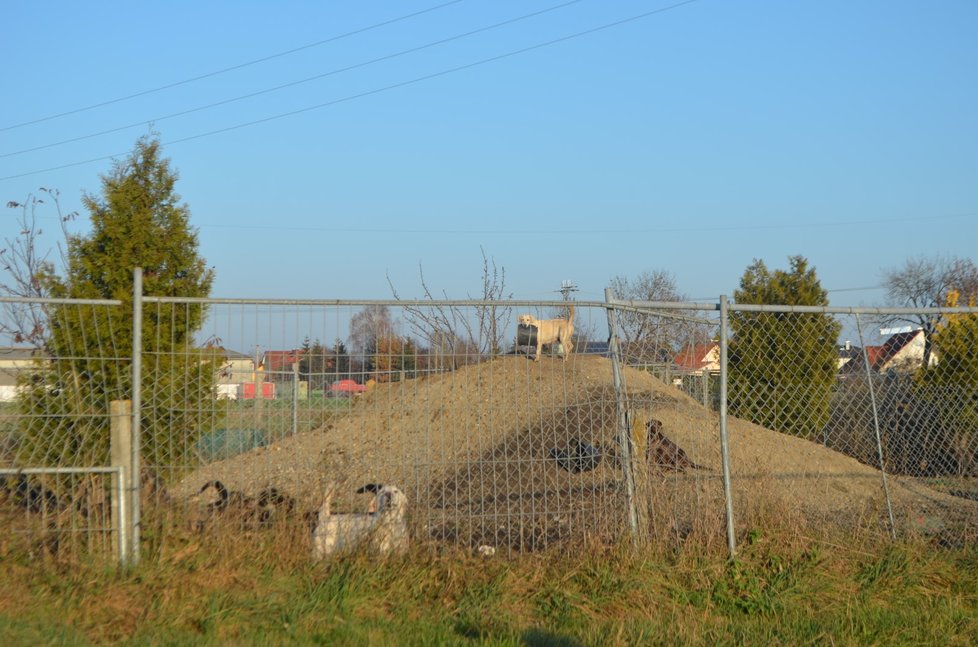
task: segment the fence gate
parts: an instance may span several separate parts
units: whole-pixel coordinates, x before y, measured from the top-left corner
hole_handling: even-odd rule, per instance
[[[6,548],[63,559],[100,554],[129,564],[134,544],[131,507],[133,497],[131,439],[129,434],[132,412],[127,401],[131,379],[131,337],[127,334],[131,317],[117,300],[44,299],[0,298],[4,330],[16,338],[35,344],[35,349],[12,348],[0,376],[9,382],[0,405],[0,516],[10,536]],[[24,322],[34,322],[28,330]]]

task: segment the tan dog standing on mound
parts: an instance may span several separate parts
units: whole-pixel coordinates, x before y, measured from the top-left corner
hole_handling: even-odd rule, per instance
[[[519,324],[525,326],[532,326],[537,329],[536,340],[536,353],[534,361],[539,361],[543,345],[559,343],[563,351],[561,356],[565,361],[573,348],[572,338],[574,329],[573,323],[574,315],[574,306],[570,304],[568,319],[556,319],[540,320],[529,314],[523,314],[518,317]]]

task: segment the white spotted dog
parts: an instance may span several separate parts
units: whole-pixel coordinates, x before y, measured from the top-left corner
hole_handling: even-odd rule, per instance
[[[369,484],[358,489],[357,493],[371,492],[375,495],[367,513],[331,514],[331,507],[335,486],[328,487],[318,514],[318,521],[313,533],[313,560],[317,561],[336,554],[350,551],[361,545],[365,545],[373,552],[381,555],[398,554],[406,551],[409,541],[406,519],[407,497],[398,487]]]

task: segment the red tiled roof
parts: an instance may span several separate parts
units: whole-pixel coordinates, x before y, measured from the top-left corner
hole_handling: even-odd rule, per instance
[[[265,351],[264,356],[264,370],[267,372],[274,372],[286,370],[290,370],[292,364],[300,361],[303,353],[302,349],[295,349],[293,350],[273,350]]]
[[[714,342],[709,343],[699,344],[684,347],[675,357],[674,362],[679,368],[694,370],[703,368],[708,362],[706,358],[710,352],[719,345]]]
[[[885,341],[883,345],[874,347],[870,347],[866,350],[874,349],[875,353],[869,356],[871,366],[876,370],[878,370],[901,351],[905,347],[915,340],[918,335],[922,334],[922,330],[919,329],[914,331],[894,334]]]

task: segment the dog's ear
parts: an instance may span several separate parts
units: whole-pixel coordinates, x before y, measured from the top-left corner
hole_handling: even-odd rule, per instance
[[[363,486],[356,490],[356,494],[371,493],[376,494],[383,488],[383,484],[370,483]]]

